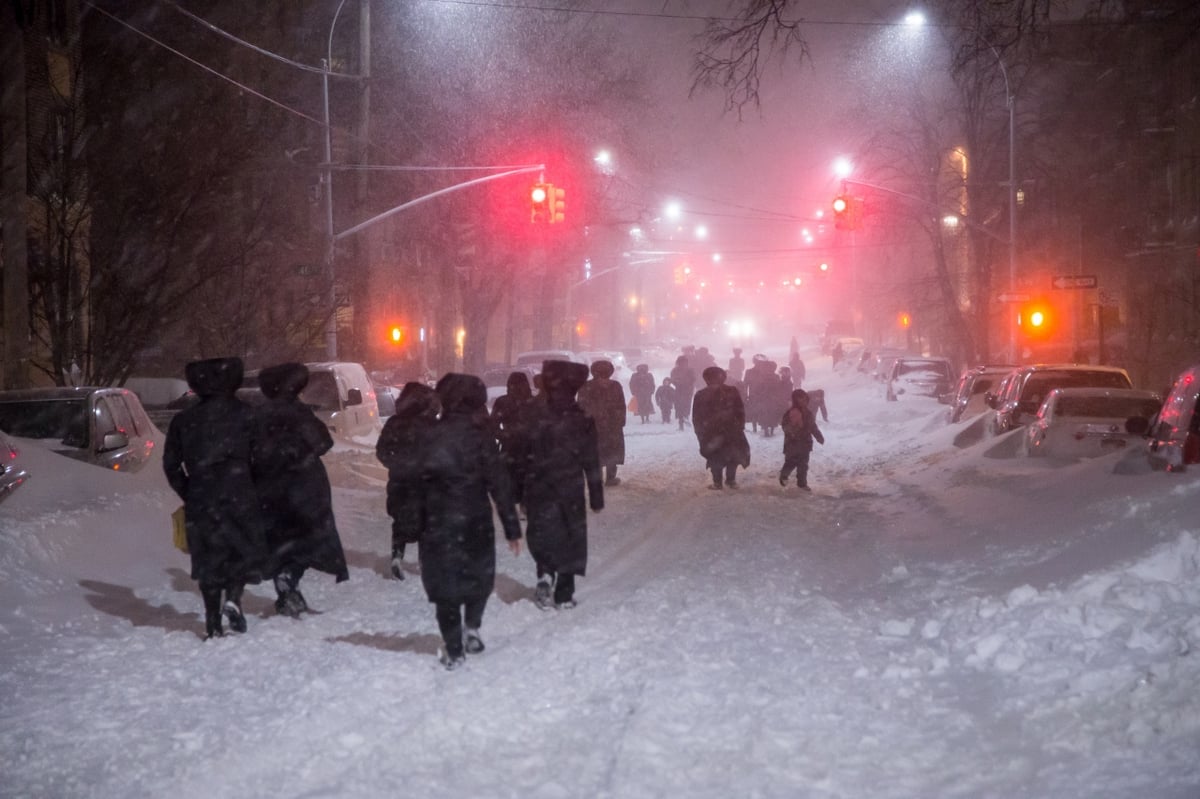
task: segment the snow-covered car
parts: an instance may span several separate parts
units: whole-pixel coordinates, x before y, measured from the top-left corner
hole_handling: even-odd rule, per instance
[[[4,433],[0,431],[0,502],[2,502],[20,486],[29,479],[29,474],[22,466],[20,460],[20,452],[15,443]]]
[[[1184,471],[1188,465],[1200,465],[1200,363],[1182,372],[1174,383],[1163,403],[1160,412],[1148,421],[1143,421],[1139,428],[1148,429],[1149,440],[1146,445],[1146,455],[1152,467],[1169,471]]]
[[[1055,388],[1086,387],[1132,389],[1132,383],[1126,371],[1117,367],[1068,364],[1040,364],[1021,367],[1015,370],[1008,376],[1002,393],[991,401],[990,405],[996,412],[992,422],[992,432],[997,435],[1011,431],[1030,423],[1049,392]]]
[[[14,437],[38,440],[59,454],[116,471],[136,471],[147,463],[162,437],[161,433],[148,416],[136,394],[124,388],[108,387],[56,387],[0,391],[0,429]]]
[[[987,400],[988,392],[993,392],[1007,374],[1011,373],[1017,366],[1009,364],[985,364],[966,369],[960,376],[957,386],[949,400],[948,423],[955,423],[983,412],[988,408]]]
[[[1056,388],[1048,394],[1038,410],[1036,418],[1026,426],[1024,451],[1027,455],[1074,459],[1094,457],[1122,450],[1140,440],[1138,435],[1127,430],[1126,423],[1129,418],[1154,416],[1161,406],[1161,397],[1155,392],[1132,389],[1084,388]]]
[[[902,397],[924,396],[936,398],[949,393],[953,384],[953,368],[949,359],[938,357],[900,357],[893,363],[887,381],[885,396],[888,401],[896,401]]]

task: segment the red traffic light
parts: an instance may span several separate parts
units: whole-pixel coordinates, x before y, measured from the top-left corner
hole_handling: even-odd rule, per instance
[[[849,206],[848,200],[842,196],[838,196],[833,201],[832,206],[835,213],[839,215],[844,214],[847,210]]]
[[[1049,337],[1053,332],[1054,324],[1054,313],[1053,308],[1049,303],[1042,301],[1035,301],[1024,304],[1018,317],[1018,323],[1025,335],[1030,337],[1039,338]]]

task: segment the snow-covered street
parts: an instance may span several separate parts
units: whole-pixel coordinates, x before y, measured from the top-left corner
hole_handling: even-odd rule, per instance
[[[831,417],[811,461],[811,496],[777,484],[783,440],[749,433],[754,459],[738,490],[710,491],[693,433],[630,416],[621,486],[608,491],[606,510],[589,516],[591,554],[574,611],[540,611],[533,603],[534,563],[498,545],[499,575],[482,627],[487,650],[451,673],[437,662],[440,638],[410,553],[408,580],[390,579],[383,471],[369,446],[340,445],[326,460],[352,580],[337,586],[328,575],[309,574],[302,585],[314,612],[298,620],[276,615],[269,585],[247,589],[248,633],[203,642],[203,609],[185,557],[171,547],[169,514],[178,504],[156,465],[135,475],[110,473],[23,445],[33,479],[0,507],[0,795],[18,797],[518,797],[522,799],[704,797],[1198,797],[1200,785],[1200,472],[1168,474],[1116,468],[1120,455],[1070,465],[1016,457],[1013,437],[983,437],[968,423],[949,426],[934,399],[885,403],[869,377],[831,373],[828,359],[812,355],[806,387],[825,387]]]

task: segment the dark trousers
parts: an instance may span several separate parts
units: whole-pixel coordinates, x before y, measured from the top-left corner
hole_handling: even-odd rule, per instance
[[[669,406],[665,406],[660,408],[661,412],[662,422],[665,423],[669,423],[671,420],[671,416],[672,408]]]
[[[201,583],[199,587],[205,608],[206,634],[210,636],[221,635],[223,631],[222,620],[222,611],[223,607],[222,594],[224,593],[226,601],[232,602],[240,608],[245,584],[234,584],[227,587],[219,584]]]
[[[801,486],[807,486],[807,476],[809,465],[810,451],[805,451],[798,454],[786,457],[780,475],[781,479],[786,480],[794,469],[797,475],[797,484]]]
[[[719,465],[709,466],[713,479],[713,484],[720,487],[723,483],[731,485],[736,484],[736,477],[737,463],[731,463],[723,466]]]
[[[483,614],[487,603],[487,597],[462,603],[452,602],[436,602],[436,619],[445,644],[446,652],[451,658],[460,657],[464,655],[463,632],[464,615],[467,628],[477,629],[481,628]]]

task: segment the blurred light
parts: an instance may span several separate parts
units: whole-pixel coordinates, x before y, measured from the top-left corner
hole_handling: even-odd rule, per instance
[[[822,272],[829,272],[829,264],[826,262],[822,262],[819,266],[819,270]]]
[[[913,10],[904,17],[904,24],[910,27],[920,27],[924,25],[927,20],[922,12]]]
[[[630,308],[636,308],[639,304],[639,298],[635,295],[631,295],[628,301]]]
[[[594,159],[596,163],[602,166],[608,166],[611,164],[612,160],[610,152],[606,150],[601,150],[596,155]]]
[[[664,208],[664,215],[669,219],[676,220],[680,218],[682,214],[682,208],[681,204],[675,201],[670,201]]]
[[[836,176],[843,178],[849,177],[853,171],[853,164],[846,156],[838,156],[833,163],[833,169]]]
[[[798,286],[802,285],[802,278],[798,277],[797,277],[792,280],[793,285]]]
[[[817,209],[815,212],[815,217],[818,219],[822,219],[824,214],[824,209]]]
[[[703,239],[707,238],[708,232],[707,228],[703,225],[698,225],[695,229],[695,237],[698,239]]]
[[[629,235],[635,239],[643,237],[643,232],[640,227],[634,226],[629,230]]]
[[[952,214],[950,214],[943,217],[942,222],[943,226],[949,228],[954,228],[958,226],[960,221],[959,217]]]
[[[714,262],[718,262],[719,263],[722,259],[722,257],[720,253],[713,253],[712,257],[712,261]]]

